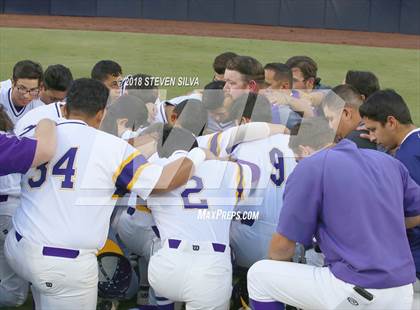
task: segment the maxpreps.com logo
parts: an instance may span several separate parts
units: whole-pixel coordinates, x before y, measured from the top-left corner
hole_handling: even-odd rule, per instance
[[[259,216],[259,211],[228,211],[220,209],[214,210],[203,209],[198,211],[197,219],[202,220],[255,220],[253,221],[258,220]]]

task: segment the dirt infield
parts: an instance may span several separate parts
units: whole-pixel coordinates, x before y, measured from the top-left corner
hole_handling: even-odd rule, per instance
[[[415,49],[420,49],[420,36],[414,35],[349,31],[318,29],[294,28],[271,26],[246,25],[219,23],[191,22],[156,20],[94,17],[41,16],[21,15],[0,15],[0,27],[18,27],[60,29],[93,30],[124,32],[130,32],[206,36],[258,39],[301,42],[312,42],[338,44]]]

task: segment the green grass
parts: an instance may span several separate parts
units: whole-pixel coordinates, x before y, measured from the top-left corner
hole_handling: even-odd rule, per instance
[[[420,125],[420,50],[412,50],[324,44],[285,42],[266,40],[235,39],[166,35],[127,33],[84,31],[0,28],[0,79],[10,78],[13,64],[22,59],[32,59],[38,61],[46,68],[49,64],[61,63],[70,67],[75,77],[89,76],[90,70],[95,62],[101,59],[113,59],[121,64],[125,73],[148,73],[155,76],[198,76],[202,88],[212,77],[211,62],[217,54],[229,50],[241,54],[254,56],[264,64],[268,62],[283,62],[289,57],[295,55],[309,55],[317,61],[319,66],[319,74],[324,84],[334,86],[340,83],[348,69],[369,70],[377,74],[383,88],[394,88],[402,95],[410,106],[415,122]],[[177,95],[190,91],[191,87],[169,88],[169,95]]]
[[[83,31],[28,29],[0,28],[0,80],[10,78],[13,66],[18,60],[31,59],[40,62],[45,68],[51,64],[60,63],[70,67],[75,77],[89,76],[92,65],[101,59],[113,59],[121,64],[125,73],[146,73],[156,76],[181,76],[198,77],[202,88],[213,76],[211,64],[215,56],[227,50],[240,54],[253,56],[264,64],[268,62],[283,62],[292,55],[309,55],[317,61],[319,68],[319,74],[324,84],[334,86],[341,83],[347,70],[370,70],[378,75],[382,87],[390,87],[396,89],[405,99],[409,105],[416,124],[420,126],[420,50],[411,50],[324,44],[283,42],[276,41],[164,35]],[[169,88],[169,96],[178,95],[191,91],[190,87],[184,88]],[[29,301],[21,309],[32,309]],[[127,309],[129,303],[124,303],[120,309]]]

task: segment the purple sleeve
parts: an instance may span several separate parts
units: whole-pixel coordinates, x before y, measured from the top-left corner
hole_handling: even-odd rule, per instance
[[[317,230],[318,220],[318,216],[322,201],[322,162],[313,160],[311,157],[300,162],[289,177],[286,184],[283,200],[283,207],[280,214],[277,228],[277,232],[282,235],[293,241],[308,245],[312,244],[312,239]]]
[[[20,139],[14,136],[9,136],[5,134],[0,134],[0,175],[5,175],[13,173],[26,173],[30,168],[34,158],[36,149],[37,141],[28,138],[24,138]]]
[[[400,163],[400,167],[403,179],[404,189],[404,217],[411,217],[415,216],[420,215],[420,186],[413,180],[409,174],[408,170]]]

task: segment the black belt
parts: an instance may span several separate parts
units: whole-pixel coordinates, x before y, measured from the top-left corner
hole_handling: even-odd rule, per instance
[[[241,224],[243,224],[248,226],[252,226],[254,224],[255,220],[253,219],[242,219],[240,220]]]
[[[7,195],[0,195],[0,202],[4,202],[8,201],[8,197],[10,196]]]

